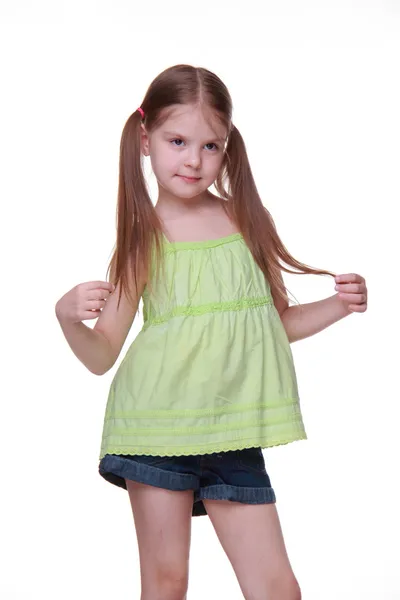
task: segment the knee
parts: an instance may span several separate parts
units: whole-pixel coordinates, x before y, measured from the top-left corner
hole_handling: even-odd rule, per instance
[[[290,581],[287,586],[283,594],[279,596],[279,600],[301,600],[302,598],[301,590],[299,585],[296,579],[295,579],[291,581]],[[278,595],[277,598],[278,600]]]
[[[300,587],[296,578],[291,577],[287,579],[281,579],[277,581],[271,590],[271,594],[267,597],[273,600],[302,600],[302,596]]]
[[[156,586],[160,600],[185,600],[188,589],[188,574],[186,570],[161,569],[156,573]]]
[[[268,581],[268,584],[258,585],[256,590],[254,583],[250,586],[242,587],[243,594],[246,600],[302,600],[301,590],[296,579],[284,577],[274,577],[273,579]]]
[[[288,600],[302,600],[302,595],[300,587],[297,581],[294,581],[292,585],[288,596]]]

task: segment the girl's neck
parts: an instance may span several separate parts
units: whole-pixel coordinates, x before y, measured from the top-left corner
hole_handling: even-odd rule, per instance
[[[198,196],[186,199],[187,198],[179,198],[172,196],[159,195],[155,208],[158,215],[162,220],[178,219],[193,216],[203,213],[216,208],[216,204],[220,204],[221,200],[207,191]]]
[[[208,192],[206,199],[200,203],[190,206],[185,205],[185,207],[173,205],[172,207],[168,202],[161,203],[157,203],[156,208],[157,213],[161,221],[164,234],[169,241],[188,242],[223,238],[235,233],[238,233],[238,229],[232,221],[228,214],[227,208],[224,200]]]

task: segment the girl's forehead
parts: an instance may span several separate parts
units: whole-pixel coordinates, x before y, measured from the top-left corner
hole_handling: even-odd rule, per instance
[[[169,112],[166,119],[160,128],[165,131],[172,131],[176,130],[182,133],[187,132],[196,132],[205,135],[215,135],[221,138],[225,138],[227,133],[226,127],[220,121],[211,109],[199,108],[201,107],[184,106],[180,105]]]

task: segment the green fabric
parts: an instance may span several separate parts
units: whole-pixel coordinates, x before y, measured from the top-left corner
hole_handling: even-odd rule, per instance
[[[200,242],[164,242],[164,276],[153,284],[151,292],[146,288],[143,295],[144,326],[129,348],[112,379],[105,413],[100,455],[100,459],[106,454],[186,455],[211,453],[258,446],[265,448],[307,438],[302,419],[293,357],[285,329],[273,302],[269,284],[253,258],[240,233],[216,240]]]

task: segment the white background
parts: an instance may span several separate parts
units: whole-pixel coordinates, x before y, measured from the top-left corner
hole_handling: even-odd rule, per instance
[[[244,137],[258,189],[288,250],[302,262],[339,273],[357,272],[366,278],[369,291],[369,311],[347,317],[318,334],[292,345],[308,440],[264,451],[291,562],[305,600],[400,600],[399,557],[399,277],[398,224],[400,145],[400,7],[395,0],[334,1],[218,2],[38,1],[4,1],[0,2],[1,100],[1,238],[3,285],[2,303],[1,484],[1,537],[4,551],[0,595],[4,600],[137,599],[140,595],[139,568],[134,524],[127,492],[106,482],[97,472],[102,426],[109,385],[121,359],[142,325],[141,316],[135,321],[115,367],[102,377],[93,376],[73,355],[54,315],[55,302],[80,281],[104,280],[115,239],[115,216],[120,135],[126,119],[140,104],[151,81],[164,68],[180,62],[211,69],[227,84],[234,102],[234,122]],[[189,599],[242,599],[238,583],[207,516],[192,519]],[[331,277],[284,275],[286,285],[301,304],[335,294]]]

